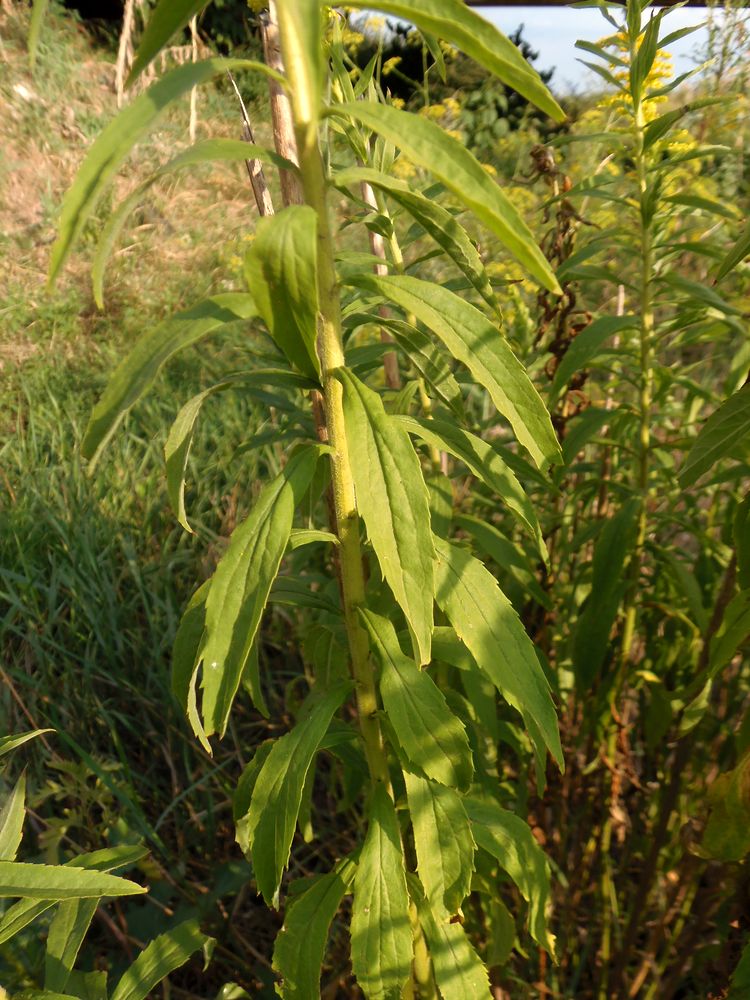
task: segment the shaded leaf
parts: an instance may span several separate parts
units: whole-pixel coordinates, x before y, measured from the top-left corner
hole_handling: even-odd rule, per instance
[[[128,356],[117,366],[101,398],[92,411],[81,446],[82,455],[95,463],[126,413],[152,386],[162,366],[179,351],[193,344],[217,328],[241,319],[247,319],[257,314],[252,296],[240,293],[224,293],[212,297],[185,311],[177,313],[142,336]]]
[[[316,351],[318,311],[317,264],[317,213],[310,206],[290,206],[272,217],[259,221],[256,235],[245,257],[245,275],[258,309],[274,340],[290,362],[310,377],[317,378],[320,367]]]
[[[683,488],[689,487],[721,459],[731,454],[734,447],[744,440],[750,426],[750,385],[744,385],[718,408],[708,419],[695,439],[679,474],[680,483]]]
[[[285,1000],[319,1000],[321,993],[320,976],[330,925],[336,915],[344,895],[352,889],[356,867],[351,860],[344,860],[330,873],[311,880],[289,901],[282,929],[276,939],[272,965],[282,978],[278,991]]]
[[[492,681],[508,703],[521,713],[540,754],[544,744],[562,768],[563,760],[555,711],[548,683],[540,665],[535,649],[514,609],[484,565],[464,550],[436,537],[436,600],[480,668]]]
[[[100,901],[96,899],[74,899],[61,902],[51,923],[47,938],[45,958],[45,990],[63,992],[66,987],[77,956]]]
[[[154,988],[173,971],[182,966],[197,951],[210,945],[211,939],[202,933],[196,920],[187,920],[152,940],[119,980],[111,996],[111,1000],[145,1000]]]
[[[529,929],[534,940],[554,957],[555,953],[555,937],[549,932],[547,921],[551,898],[549,864],[544,853],[535,840],[528,825],[520,818],[488,799],[466,799],[465,804],[476,843],[494,857],[511,878],[529,905]]]
[[[205,730],[208,735],[217,732],[223,735],[231,707],[255,639],[269,594],[290,537],[294,511],[311,481],[319,455],[318,447],[305,447],[293,456],[279,475],[264,487],[250,515],[236,528],[211,580],[206,602],[205,637],[200,653],[203,666],[202,681],[203,696],[202,709]]]
[[[150,12],[127,81],[128,87],[140,74],[167,44],[171,38],[208,4],[208,0],[162,0]]]
[[[271,748],[255,781],[247,818],[247,828],[249,848],[258,886],[267,902],[275,906],[283,871],[287,864],[299,812],[305,781],[315,755],[333,716],[351,689],[350,682],[340,682],[312,703],[306,718],[296,724],[293,730],[276,741]]]

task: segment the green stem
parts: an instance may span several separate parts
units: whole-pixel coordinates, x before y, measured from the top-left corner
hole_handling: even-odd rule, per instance
[[[339,544],[339,566],[344,617],[351,659],[351,669],[355,687],[359,726],[372,779],[383,783],[390,789],[389,769],[378,715],[379,709],[367,633],[359,621],[358,608],[365,604],[365,583],[359,521],[352,470],[349,458],[343,403],[343,388],[335,373],[345,365],[343,345],[339,289],[335,266],[333,235],[327,201],[327,188],[323,161],[317,135],[317,121],[305,120],[299,109],[305,108],[304,75],[298,71],[297,53],[286,50],[287,34],[282,7],[279,12],[281,41],[292,103],[299,163],[305,200],[316,212],[318,224],[318,288],[320,313],[318,344],[330,455],[333,500]]]

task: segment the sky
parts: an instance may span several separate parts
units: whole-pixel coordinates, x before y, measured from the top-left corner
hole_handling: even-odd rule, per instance
[[[555,73],[551,83],[552,88],[559,93],[583,90],[588,82],[600,79],[575,60],[577,56],[594,62],[595,58],[574,48],[577,39],[595,41],[613,31],[598,11],[525,7],[501,8],[477,8],[477,12],[491,20],[506,34],[512,33],[520,24],[524,24],[524,38],[541,54],[535,66],[539,71],[555,67]],[[694,64],[689,56],[696,45],[705,40],[705,32],[699,30],[670,47],[677,74],[688,71]],[[705,19],[705,11],[702,7],[673,11],[666,16],[664,28],[667,32],[699,23]]]

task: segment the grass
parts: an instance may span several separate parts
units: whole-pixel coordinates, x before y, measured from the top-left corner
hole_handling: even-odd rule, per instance
[[[227,737],[209,758],[193,738],[170,690],[169,653],[180,614],[192,591],[208,576],[235,523],[249,509],[259,481],[278,458],[270,447],[242,452],[240,444],[267,420],[267,410],[240,393],[224,393],[204,409],[191,458],[188,510],[198,534],[190,536],[178,526],[167,502],[162,449],[167,427],[182,403],[225,371],[248,366],[247,330],[188,353],[164,372],[150,397],[133,411],[92,476],[78,450],[88,413],[115,362],[143,329],[207,294],[237,285],[240,246],[254,223],[255,211],[243,166],[210,168],[156,186],[124,232],[105,284],[107,309],[98,314],[92,302],[87,266],[100,220],[91,225],[79,253],[54,292],[45,289],[45,272],[59,202],[87,145],[115,112],[112,53],[96,48],[75,19],[52,6],[33,79],[23,50],[28,16],[23,8],[0,16],[0,94],[8,109],[0,125],[0,252],[8,263],[0,277],[0,707],[3,732],[51,725],[57,732],[15,754],[8,780],[29,764],[30,806],[21,853],[26,860],[64,860],[76,853],[128,839],[142,839],[152,852],[139,873],[152,889],[146,902],[102,905],[80,960],[80,966],[110,965],[110,983],[138,946],[176,920],[196,914],[219,941],[210,972],[201,981],[201,995],[234,980],[259,997],[274,996],[268,962],[275,929],[247,886],[250,870],[233,841],[231,795],[242,767],[271,726],[242,697]],[[114,190],[115,202],[188,141],[186,103],[137,151]],[[285,687],[301,672],[298,657],[286,647],[282,617],[271,615],[264,671],[271,718],[284,720]],[[3,986],[10,989],[41,985],[43,973],[42,925],[38,922],[0,950]],[[237,110],[227,87],[201,93],[198,135],[238,135]],[[176,995],[191,996],[198,965],[173,978]],[[264,138],[262,101],[255,103],[260,139]]]

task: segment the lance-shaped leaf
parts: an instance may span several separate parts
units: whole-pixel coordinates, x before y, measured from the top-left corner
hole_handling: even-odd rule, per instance
[[[471,889],[471,879],[474,867],[474,843],[468,818],[460,797],[457,792],[405,769],[404,774],[417,858],[417,870],[431,905],[437,913],[456,914]]]
[[[150,13],[134,59],[127,82],[128,87],[133,82],[177,32],[188,24],[191,19],[207,6],[208,0],[161,0]]]
[[[171,680],[172,690],[186,714],[191,725],[192,730],[208,753],[212,752],[211,747],[201,721],[198,709],[196,689],[201,647],[205,634],[205,604],[211,584],[210,580],[204,582],[192,596],[179,624],[175,637],[172,650],[172,669]]]
[[[330,113],[358,121],[401,148],[410,161],[428,170],[488,227],[539,284],[556,293],[560,292],[559,284],[549,264],[524,221],[498,185],[469,150],[432,121],[389,106],[359,101],[333,106]]]
[[[748,224],[734,245],[727,253],[725,257],[722,261],[716,275],[716,282],[721,281],[750,254],[750,222]]]
[[[52,921],[48,932],[45,959],[45,990],[63,993],[66,987],[76,959],[88,929],[99,905],[99,899],[74,899],[61,902]]]
[[[406,181],[391,177],[369,168],[349,168],[338,173],[333,179],[338,187],[356,188],[362,182],[385,191],[395,202],[406,210],[449,256],[490,306],[499,313],[499,307],[483,262],[475,245],[465,230],[448,210],[438,203],[411,189]]]
[[[381,669],[379,686],[384,708],[407,759],[436,781],[453,787],[468,788],[473,778],[473,764],[467,734],[461,721],[452,713],[442,693],[431,677],[402,652],[396,633],[390,621],[366,609],[361,609],[360,613],[370,636],[372,650]]]
[[[741,590],[730,602],[726,608],[721,625],[710,642],[710,651],[708,667],[709,674],[712,678],[730,662],[739,648],[745,641],[750,634],[750,590]]]
[[[147,854],[146,849],[139,845],[123,845],[115,848],[109,848],[79,856],[61,867],[67,868],[72,867],[89,869],[99,871],[113,871],[129,867]],[[14,936],[40,915],[55,905],[55,900],[21,899],[6,910],[0,921],[0,944],[4,943]]]
[[[394,805],[385,788],[379,782],[374,790],[369,812],[367,833],[355,876],[354,897],[351,925],[351,951],[352,967],[358,983],[368,1000],[400,1000],[402,988],[409,976],[412,958],[412,933],[410,924],[404,860],[399,827]]]
[[[20,734],[12,734],[0,738],[0,758],[17,747],[45,733],[55,731],[52,729],[39,729]]]
[[[130,354],[120,363],[111,377],[104,393],[92,411],[81,446],[84,457],[96,461],[126,413],[151,387],[163,365],[179,351],[193,344],[218,328],[241,319],[247,319],[257,314],[252,296],[240,293],[224,293],[212,297],[185,311],[176,314],[140,337]]]
[[[386,414],[379,395],[364,385],[349,370],[341,369],[338,374],[344,388],[344,407],[350,463],[352,467],[358,506],[384,577],[405,615],[411,629],[420,663],[428,663],[430,658],[430,639],[433,622],[433,566],[434,554],[430,524],[429,499],[418,458],[407,434],[395,420]]]
[[[122,976],[111,995],[111,1000],[143,1000],[150,995],[153,989],[173,971],[182,966],[197,951],[211,946],[212,939],[201,932],[197,920],[187,920],[152,940]]]
[[[291,206],[274,216],[259,222],[256,236],[245,257],[245,275],[259,312],[266,324],[272,337],[289,361],[301,371],[313,378],[317,377],[319,366],[316,349],[318,310],[317,263],[317,214],[310,206]]]
[[[92,264],[92,281],[94,298],[99,309],[103,308],[103,283],[105,266],[117,239],[129,215],[142,200],[146,192],[154,183],[167,174],[199,163],[219,161],[235,162],[249,160],[260,160],[268,162],[281,169],[298,172],[297,166],[273,151],[240,140],[224,139],[211,139],[196,143],[169,161],[130,193],[117,207],[108,218],[102,230]]]
[[[187,63],[168,72],[116,116],[94,142],[65,197],[61,212],[58,238],[52,249],[49,273],[49,283],[54,282],[74,244],[117,171],[135,145],[165,112],[169,105],[198,85],[219,74],[234,70],[256,70],[277,78],[278,74],[263,64],[252,60],[215,58],[193,63]]]
[[[591,586],[591,592],[585,607],[577,622],[573,647],[574,670],[579,688],[583,691],[588,690],[594,682],[606,656],[611,632],[626,585],[624,569],[631,555],[637,531],[640,501],[633,497],[611,518],[604,523],[594,549]]]
[[[330,926],[346,893],[351,891],[356,867],[351,860],[343,860],[331,873],[319,877],[302,886],[289,902],[282,929],[276,939],[273,958],[273,966],[282,978],[277,988],[284,1000],[319,1000],[321,994],[320,975]]]
[[[275,906],[283,871],[287,864],[301,803],[306,778],[320,744],[335,712],[341,705],[351,688],[350,682],[340,682],[319,698],[313,700],[306,718],[297,722],[293,730],[275,742],[267,755],[254,784],[246,825],[249,847],[258,887],[268,903]]]
[[[471,944],[461,924],[441,919],[427,899],[418,879],[409,875],[408,882],[410,894],[417,908],[418,917],[426,939],[432,961],[434,976],[443,1000],[490,1000],[491,994],[487,969]]]
[[[233,533],[226,551],[220,560],[212,579],[206,602],[205,638],[200,655],[203,664],[202,683],[203,694],[202,711],[206,734],[224,733],[230,710],[255,639],[268,596],[290,538],[294,511],[311,481],[319,455],[318,447],[306,447],[293,456],[279,475],[264,487],[250,515]]]
[[[685,488],[695,483],[698,478],[708,471],[721,459],[732,454],[733,450],[744,440],[750,427],[750,385],[745,385],[718,408],[708,419],[700,431],[690,450],[683,466],[679,474],[680,484]]]
[[[127,880],[107,874],[80,868],[18,862],[0,861],[0,898],[21,897],[43,900],[60,900],[93,897],[112,897],[133,895],[145,892],[145,888]]]
[[[543,559],[547,563],[549,558],[535,509],[513,471],[505,462],[502,456],[492,445],[456,424],[437,418],[426,419],[398,416],[397,420],[411,433],[417,436],[425,442],[451,454],[465,463],[472,473],[496,493],[532,535]]]
[[[316,384],[313,380],[283,369],[262,369],[254,372],[241,373],[214,385],[193,397],[182,407],[170,429],[165,446],[167,489],[171,504],[179,522],[186,530],[192,533],[192,529],[187,520],[184,497],[186,471],[192,443],[195,424],[206,399],[218,392],[233,388],[240,389],[268,384],[285,385],[303,388],[314,388]]]
[[[549,392],[549,405],[552,406],[572,377],[581,370],[598,355],[606,341],[617,332],[635,326],[638,318],[631,316],[605,316],[595,320],[576,336],[563,356],[554,376]]]
[[[514,882],[529,905],[529,929],[534,940],[554,957],[555,938],[549,931],[547,922],[551,901],[549,864],[544,853],[535,840],[528,825],[520,818],[489,799],[466,799],[465,804],[472,826],[472,830],[476,844],[493,856]]]
[[[563,122],[565,115],[537,73],[522,56],[518,48],[493,25],[458,0],[356,0],[347,5],[356,8],[377,9],[414,24],[419,28],[454,45],[555,120]]]
[[[25,788],[26,784],[24,771],[8,795],[0,811],[0,861],[13,861],[16,856],[22,837],[22,832],[25,813]]]
[[[560,461],[560,449],[547,410],[522,365],[496,327],[484,314],[452,292],[438,285],[408,276],[379,276],[362,273],[348,279],[350,284],[378,293],[408,313],[412,314],[439,338],[454,357],[467,367],[477,381],[486,388],[497,410],[508,419],[520,443],[526,447],[538,465]]]
[[[539,752],[544,750],[538,745],[541,739],[561,768],[563,760],[555,710],[549,686],[534,648],[516,612],[484,565],[465,550],[435,537],[436,556],[436,600],[449,619],[459,637],[470,651],[480,669],[490,678],[508,703],[520,711]]]

